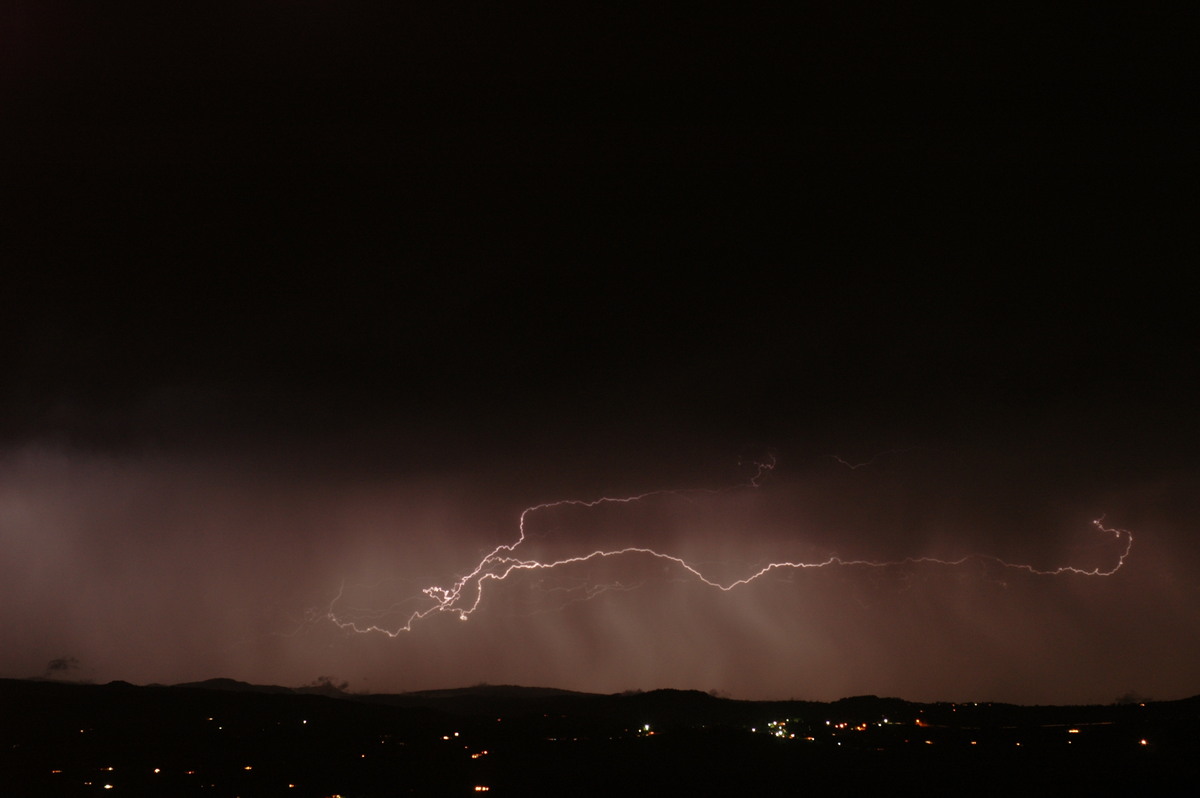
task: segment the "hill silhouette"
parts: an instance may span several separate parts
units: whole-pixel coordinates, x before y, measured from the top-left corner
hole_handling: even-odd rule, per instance
[[[90,796],[111,783],[114,794],[160,796],[214,795],[301,796],[466,795],[482,787],[497,795],[755,794],[779,789],[894,789],[905,783],[926,794],[1049,794],[1063,787],[1168,794],[1200,776],[1200,698],[1140,704],[1033,707],[985,703],[922,703],[863,695],[829,703],[796,701],[739,701],[695,691],[667,689],[608,695],[509,685],[488,685],[387,695],[317,694],[309,687],[293,688],[216,679],[179,685],[81,684],[36,680],[0,680],[0,771],[13,795]]]

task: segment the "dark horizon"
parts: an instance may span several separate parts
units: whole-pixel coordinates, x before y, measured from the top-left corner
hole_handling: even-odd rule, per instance
[[[656,795],[668,790],[695,793],[765,792],[784,783],[802,783],[810,789],[882,790],[900,784],[919,784],[924,795],[960,794],[965,783],[985,795],[1058,789],[1060,785],[1164,793],[1184,792],[1195,781],[1197,698],[1182,702],[1072,707],[1024,707],[995,704],[920,704],[865,695],[832,703],[728,701],[698,692],[661,691],[607,696],[478,690],[454,695],[341,696],[187,687],[82,686],[0,680],[0,702],[14,710],[0,718],[0,761],[10,787],[37,794],[88,795],[102,789],[142,795],[208,795],[214,793],[297,796],[504,793],[513,794]]]
[[[655,693],[682,693],[703,695],[722,700],[762,704],[791,703],[831,704],[862,699],[875,699],[916,704],[964,704],[1028,706],[1115,706],[1185,702],[1200,698],[1200,693],[1168,698],[1156,698],[1132,692],[1116,697],[1109,701],[1083,704],[1019,704],[975,698],[943,699],[919,701],[900,695],[865,693],[843,695],[832,699],[812,699],[795,696],[782,697],[746,698],[712,689],[680,688],[665,685],[646,688],[635,688],[608,693],[544,685],[481,682],[467,685],[453,685],[392,692],[374,692],[359,690],[348,682],[338,682],[327,677],[319,677],[303,684],[253,683],[221,676],[176,683],[147,682],[135,683],[120,679],[103,682],[85,679],[43,674],[23,677],[0,677],[13,682],[46,683],[69,686],[102,687],[128,685],[133,687],[206,689],[223,691],[270,692],[323,695],[330,697],[417,696],[447,696],[481,693],[487,694],[498,693],[515,696],[532,695],[625,696]]]

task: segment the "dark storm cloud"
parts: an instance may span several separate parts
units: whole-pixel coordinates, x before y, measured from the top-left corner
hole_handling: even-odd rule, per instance
[[[1195,181],[1192,137],[1172,81],[1174,27],[972,14],[928,20],[901,10],[857,20],[817,12],[799,21],[688,12],[512,14],[501,8],[264,2],[122,15],[23,3],[0,81],[6,102],[3,235],[0,424],[0,671],[23,677],[77,657],[80,678],[172,681],[222,676],[299,684],[333,673],[356,689],[403,689],[501,681],[603,690],[673,685],[765,697],[889,693],[923,699],[1108,700],[1131,691],[1165,698],[1196,692],[1196,546],[1197,349],[1187,286],[1164,275],[1194,258],[1193,212],[1177,201]],[[793,571],[727,594],[643,560],[493,582],[469,623],[437,612],[398,638],[344,633],[323,616],[344,587],[343,610],[421,606],[425,586],[450,584],[514,535],[522,508],[557,499],[737,485],[747,479],[737,463],[772,454],[779,465],[763,486],[595,512],[564,510],[531,518],[531,549],[568,554],[608,543],[663,546],[730,579],[772,559],[978,557],[961,566]],[[1110,569],[1115,552],[1090,523],[1100,515],[1137,538],[1130,560],[1112,577],[1039,577],[986,559]]]

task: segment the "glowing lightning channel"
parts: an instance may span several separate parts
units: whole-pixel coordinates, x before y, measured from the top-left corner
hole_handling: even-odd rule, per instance
[[[878,453],[866,460],[861,462],[851,462],[835,454],[829,456],[841,465],[853,471],[873,465],[882,459],[893,454],[899,454],[911,451],[919,447],[906,447],[886,450]]]
[[[592,500],[566,499],[534,505],[523,510],[519,518],[517,540],[499,545],[481,559],[472,570],[447,587],[434,585],[420,591],[433,603],[425,608],[411,611],[403,625],[390,629],[374,623],[366,624],[341,618],[335,608],[342,599],[344,588],[333,598],[324,616],[341,629],[360,633],[377,632],[393,637],[412,630],[415,623],[435,613],[450,612],[465,622],[478,608],[482,600],[485,580],[502,581],[517,571],[546,570],[608,558],[641,555],[669,562],[707,586],[726,592],[751,583],[774,571],[829,568],[834,566],[876,568],[926,564],[954,567],[973,561],[992,562],[1002,567],[1041,576],[1069,574],[1096,577],[1113,575],[1122,568],[1132,549],[1133,535],[1128,530],[1106,527],[1102,517],[1091,522],[1096,529],[1125,543],[1114,567],[1107,569],[1097,567],[1088,569],[1069,565],[1048,569],[1040,569],[1028,564],[1010,562],[991,555],[971,554],[952,560],[929,557],[910,557],[888,561],[849,559],[833,556],[818,562],[771,562],[749,575],[729,582],[716,581],[680,557],[645,547],[634,546],[611,550],[596,550],[586,554],[545,562],[517,557],[515,552],[526,541],[526,521],[532,514],[558,507],[591,508],[608,504],[631,504],[656,496],[703,492],[715,494],[717,490],[687,491],[658,490],[627,497],[603,497]],[[742,487],[759,487],[761,481],[774,468],[775,460],[756,464],[757,472]],[[613,588],[628,588],[600,585],[586,593],[587,599]],[[393,605],[390,609],[366,614],[378,618],[395,613],[400,605]]]

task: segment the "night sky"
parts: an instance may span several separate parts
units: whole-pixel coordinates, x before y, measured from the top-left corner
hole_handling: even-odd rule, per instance
[[[727,14],[712,4],[528,11],[487,3],[250,2],[113,9],[47,1],[15,3],[4,21],[0,59],[0,675],[167,683],[221,676],[297,686],[324,676],[375,693],[504,682],[606,692],[663,687],[711,689],[742,698],[830,698],[869,693],[921,700],[1108,702],[1127,696],[1173,699],[1200,693],[1200,365],[1194,291],[1197,163],[1183,20],[1141,12],[1134,18],[965,10],[943,18],[898,7]],[[779,561],[895,563],[778,570],[728,592],[706,585],[671,560],[635,553],[487,580],[469,620],[435,610],[398,635],[351,632],[336,621],[397,629],[499,546],[516,542],[528,506],[653,493],[641,501],[531,511],[518,558],[556,559],[633,546],[678,557],[723,585]]]

